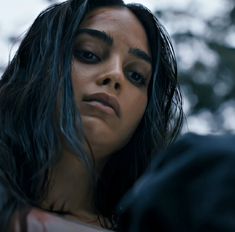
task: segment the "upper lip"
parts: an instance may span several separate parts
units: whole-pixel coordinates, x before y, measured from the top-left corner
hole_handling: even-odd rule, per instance
[[[113,96],[110,95],[106,93],[100,92],[92,94],[88,95],[85,95],[83,100],[86,101],[96,101],[101,102],[101,103],[110,107],[114,110],[117,116],[120,117],[120,106],[117,99]]]

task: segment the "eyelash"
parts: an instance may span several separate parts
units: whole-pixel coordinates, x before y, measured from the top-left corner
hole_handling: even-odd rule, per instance
[[[128,79],[134,84],[140,87],[145,86],[146,86],[147,82],[147,79],[141,74],[135,71],[128,71],[127,74],[126,73]],[[135,75],[134,78],[129,75],[132,75],[133,74]],[[137,81],[136,79],[136,74],[138,79]]]
[[[101,61],[101,58],[92,52],[87,50],[76,50],[74,51],[74,55],[79,61],[89,64],[95,64]]]

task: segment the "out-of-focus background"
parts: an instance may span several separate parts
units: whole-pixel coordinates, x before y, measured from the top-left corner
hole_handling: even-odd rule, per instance
[[[196,132],[201,134],[212,133],[235,132],[235,0],[135,0],[126,2],[138,2],[145,5],[154,12],[166,28],[173,40],[174,45],[178,61],[179,78],[183,92],[184,102],[184,108],[187,120],[184,126],[184,132]],[[2,74],[7,64],[14,54],[22,37],[37,15],[48,6],[62,0],[0,0],[0,75]]]

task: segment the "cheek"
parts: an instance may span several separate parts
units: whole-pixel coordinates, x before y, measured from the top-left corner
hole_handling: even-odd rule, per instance
[[[128,114],[130,118],[129,120],[132,120],[134,122],[139,122],[142,118],[143,116],[147,105],[148,99],[147,93],[143,92],[145,93],[140,93],[140,94],[135,96],[128,106],[129,110],[128,109],[129,113]]]
[[[72,86],[74,94],[74,96],[76,104],[79,104],[84,90],[88,85],[89,78],[87,78],[86,74],[76,62],[74,62],[72,66]]]
[[[128,106],[128,110],[126,112],[126,118],[123,128],[125,130],[126,138],[128,141],[132,136],[134,132],[138,126],[145,112],[147,104],[147,95],[145,96],[144,94],[144,96],[137,98]]]
[[[146,102],[144,101],[142,102],[138,102],[134,108],[133,107],[131,112],[133,112],[130,115],[130,121],[133,121],[133,126],[136,127],[137,127],[139,123],[143,117],[146,107]]]
[[[78,69],[79,70],[74,63],[73,61],[72,70],[72,85],[75,96],[77,92],[80,92],[76,90],[79,90],[80,82],[79,84],[80,80],[79,76],[80,76]]]

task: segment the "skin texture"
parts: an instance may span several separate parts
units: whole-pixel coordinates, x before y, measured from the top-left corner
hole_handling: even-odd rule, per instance
[[[122,8],[106,8],[97,9],[88,14],[81,25],[73,50],[74,56],[72,63],[72,80],[74,92],[75,102],[80,112],[86,137],[95,159],[96,167],[99,171],[108,157],[114,152],[123,147],[130,139],[138,125],[145,111],[148,99],[147,94],[148,87],[151,77],[151,65],[149,61],[151,57],[149,50],[147,38],[143,27],[136,17],[128,9]],[[92,204],[93,194],[89,179],[89,176],[85,168],[77,157],[69,151],[65,149],[61,159],[52,171],[50,191],[47,198],[43,204],[43,208],[48,209],[53,205],[53,210],[63,210],[67,212],[67,215],[72,215],[79,220],[87,223],[96,220],[94,224],[99,225],[95,211]],[[116,102],[116,108],[119,112],[99,100],[88,98],[98,93],[101,94],[107,101]],[[88,29],[105,34],[113,39],[105,39],[87,33]]]
[[[102,232],[109,231],[102,228],[99,228],[95,226],[89,225],[70,219],[66,219],[53,214],[52,213],[48,213],[38,209],[32,209],[27,217],[27,228],[28,232],[68,232],[66,231],[73,232]],[[16,220],[14,230],[16,232],[22,232],[20,231],[18,222]]]
[[[97,162],[105,158],[125,145],[133,134],[143,115],[147,104],[147,89],[151,76],[151,64],[140,58],[130,54],[130,49],[138,48],[146,53],[150,56],[147,38],[144,29],[138,20],[128,9],[122,8],[100,8],[88,14],[81,26],[82,29],[93,29],[98,30],[107,34],[114,40],[111,46],[102,40],[93,36],[83,33],[78,35],[74,49],[74,58],[72,68],[72,79],[75,96],[75,100],[81,113],[82,120],[84,125],[85,133]],[[104,109],[96,101],[88,102],[84,101],[84,96],[95,93],[104,93],[115,98],[120,106],[120,115],[118,116],[108,109]],[[136,85],[143,77],[146,79],[144,85]],[[143,75],[140,79],[139,74]],[[136,77],[136,84],[134,81]]]

